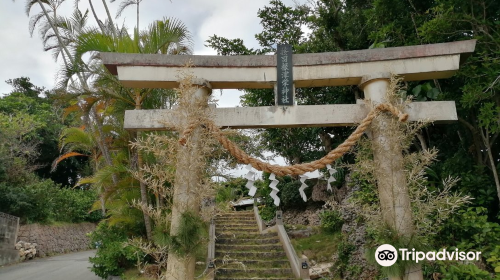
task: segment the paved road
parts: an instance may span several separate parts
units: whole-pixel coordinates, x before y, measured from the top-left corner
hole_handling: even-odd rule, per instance
[[[87,268],[91,266],[88,260],[88,258],[95,255],[95,250],[91,251],[87,251],[67,254],[46,258],[36,259],[17,264],[4,267],[0,267],[0,280],[83,280],[102,280]]]

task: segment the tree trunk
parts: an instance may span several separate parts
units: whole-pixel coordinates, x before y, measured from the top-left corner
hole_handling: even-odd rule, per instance
[[[149,242],[152,238],[152,231],[151,220],[147,212],[143,211],[144,220],[146,231],[146,235]],[[148,206],[148,199],[147,189],[145,183],[141,180],[139,180],[141,197],[141,203],[146,206]],[[137,149],[136,153],[137,157],[137,169],[139,177],[142,178],[142,173],[143,159],[141,153]]]
[[[500,184],[498,174],[497,172],[495,163],[491,150],[492,149],[490,145],[488,129],[486,129],[486,131],[481,130],[481,137],[483,138],[484,144],[485,144],[489,160],[494,178],[495,183],[497,191],[497,196],[500,203]]]
[[[99,19],[100,18],[98,18],[93,5],[92,0],[88,0],[92,13],[103,34],[106,34],[103,24]]]
[[[144,220],[145,224],[147,239],[150,240],[152,239],[152,231],[151,220],[147,212],[143,211]],[[143,180],[139,180],[141,197],[141,203],[146,206],[148,205],[148,200],[147,189],[145,184]],[[143,175],[142,170],[143,164],[143,160],[142,155],[139,150],[136,150],[137,160],[137,169],[139,177],[142,178]],[[135,89],[135,102],[136,104],[134,109],[139,110],[142,108],[141,97],[139,89]],[[137,141],[138,139],[138,131],[134,135],[134,140]]]
[[[198,127],[191,132],[188,143],[184,146],[180,146],[177,156],[177,160],[173,199],[171,227],[170,235],[174,236],[178,235],[182,214],[188,212],[198,214],[200,206],[197,190],[201,183],[202,176],[204,165],[204,161],[200,159],[202,153],[203,140],[200,133],[202,128]],[[195,261],[194,256],[179,256],[174,253],[170,253],[168,258],[167,269],[167,280],[194,279]],[[197,107],[202,109],[207,107],[207,99],[209,92],[208,88],[204,87],[200,87],[192,97],[190,102],[197,105]],[[179,108],[183,116],[179,121],[182,128],[186,127],[189,117],[186,108]]]
[[[140,6],[140,2],[141,1],[137,0],[137,16],[136,14],[137,18],[137,35],[141,34],[140,33],[139,24],[139,16]]]
[[[102,2],[106,12],[108,18],[109,24],[112,30],[114,36],[117,37],[117,35],[115,31],[115,26],[113,20],[109,11],[109,9],[107,5],[106,0],[102,0]]]
[[[417,132],[416,135],[421,145],[422,149],[422,150],[426,150],[428,149],[425,139],[422,134],[421,132]]]
[[[482,142],[479,135],[478,131],[474,126],[464,119],[460,117],[458,117],[458,121],[463,124],[466,128],[468,128],[471,134],[473,139],[473,143],[476,156],[475,157],[477,166],[478,165],[483,165],[483,157],[482,150],[483,148],[481,144]]]

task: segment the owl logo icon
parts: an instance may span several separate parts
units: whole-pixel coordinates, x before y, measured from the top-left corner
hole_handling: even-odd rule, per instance
[[[384,244],[380,246],[376,250],[375,254],[375,258],[378,264],[385,267],[392,266],[397,260],[398,254],[397,256],[397,251],[392,245],[388,244]]]

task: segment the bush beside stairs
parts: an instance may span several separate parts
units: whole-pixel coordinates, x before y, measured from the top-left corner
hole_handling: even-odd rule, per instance
[[[215,266],[216,264],[215,277],[216,280],[241,280],[248,279],[257,280],[264,279],[291,280],[295,279],[288,260],[276,232],[260,234],[253,211],[236,211],[222,214],[216,217],[215,222],[216,235],[215,252]]]

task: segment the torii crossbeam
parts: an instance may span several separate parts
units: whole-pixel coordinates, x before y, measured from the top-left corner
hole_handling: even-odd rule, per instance
[[[475,40],[429,45],[314,54],[293,54],[294,87],[305,87],[359,85],[364,77],[372,76],[377,73],[390,73],[400,75],[406,81],[449,78],[459,69],[460,62],[465,60],[475,49]],[[124,86],[143,88],[173,88],[178,86],[177,73],[189,60],[195,66],[192,68],[193,76],[207,80],[213,89],[273,88],[276,81],[276,56],[272,55],[248,56],[212,56],[141,54],[101,53],[101,57],[105,65],[111,73],[116,74]],[[267,107],[219,108],[215,109],[216,121],[221,127],[242,128],[300,127],[311,126],[350,126],[358,123],[368,111],[364,104],[346,104],[344,105],[323,105],[293,106],[284,111],[275,106]],[[411,121],[422,119],[436,122],[457,120],[455,105],[453,101],[415,102],[407,108]],[[130,110],[125,113],[125,129],[136,130],[161,130],[168,129],[162,121],[168,116],[170,110]]]

